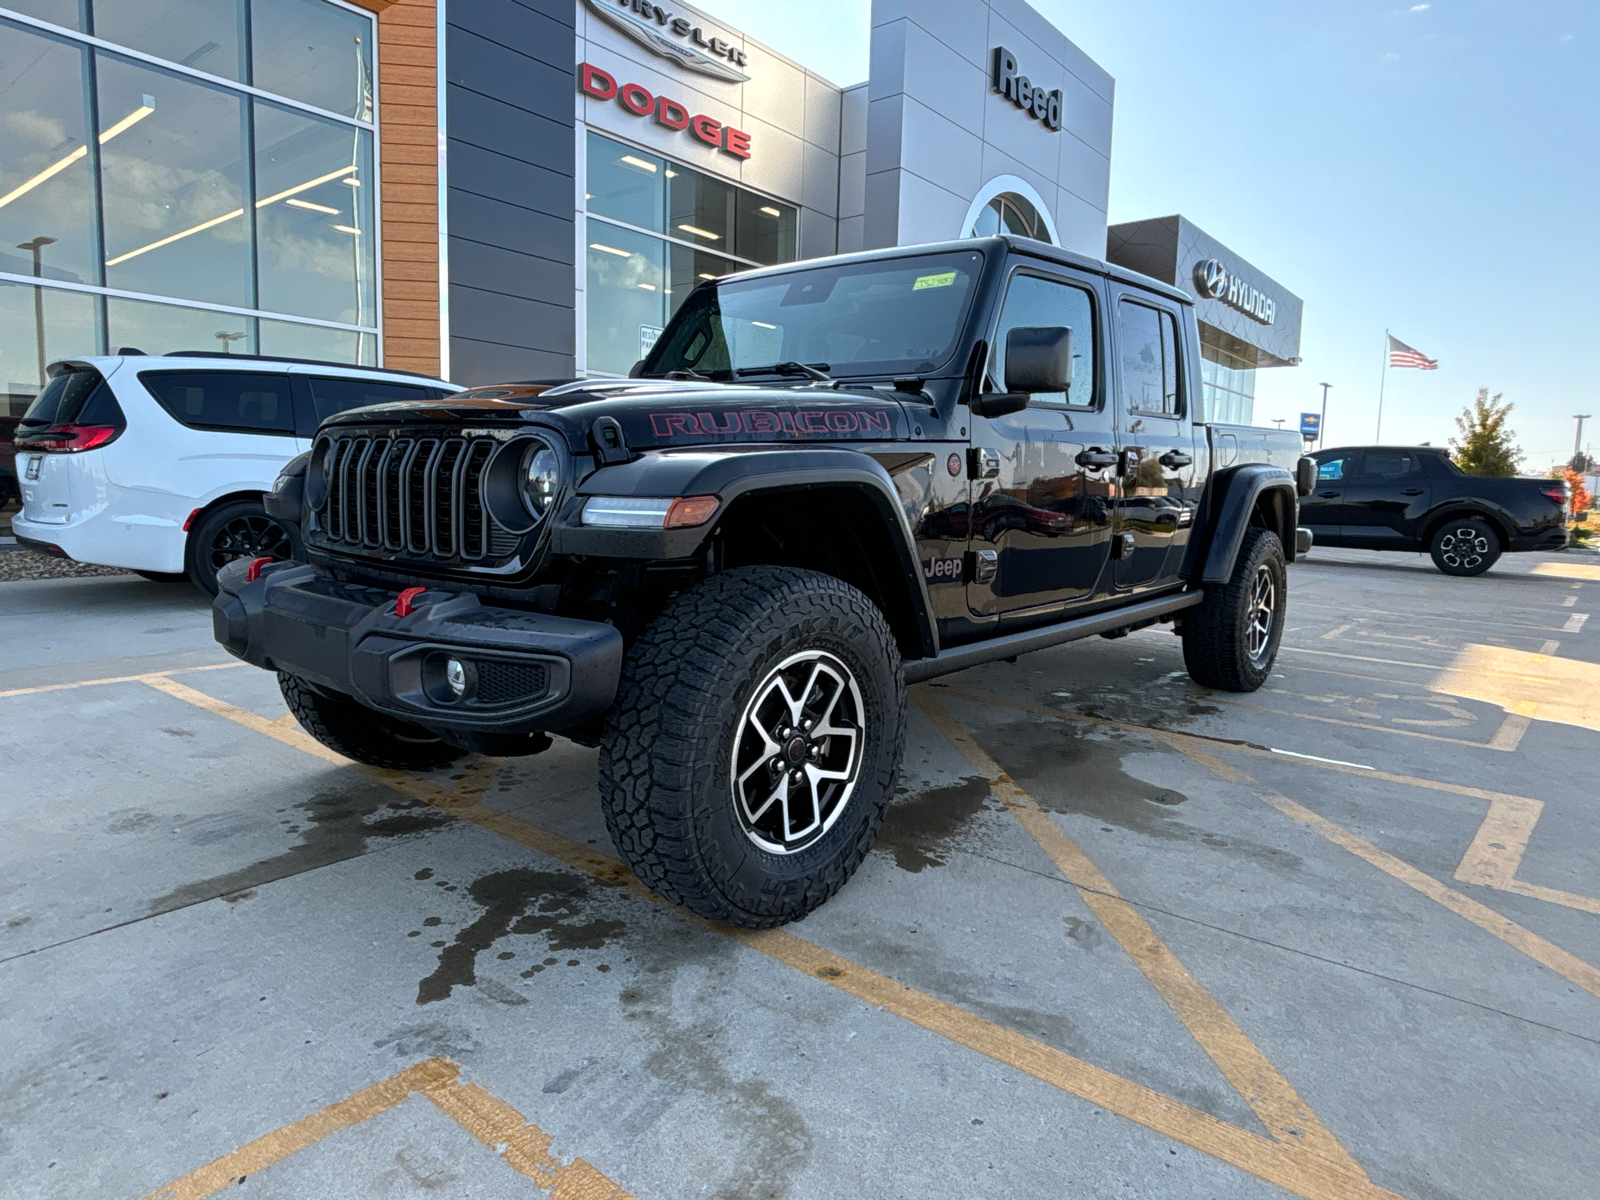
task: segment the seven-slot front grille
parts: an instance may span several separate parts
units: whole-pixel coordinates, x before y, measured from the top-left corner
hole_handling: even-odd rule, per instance
[[[326,499],[318,510],[321,539],[341,549],[380,551],[390,555],[470,562],[508,557],[516,548],[518,538],[495,524],[485,503],[485,473],[499,443],[488,437],[463,438],[423,434],[395,436],[352,432],[318,438],[314,461],[324,464]]]

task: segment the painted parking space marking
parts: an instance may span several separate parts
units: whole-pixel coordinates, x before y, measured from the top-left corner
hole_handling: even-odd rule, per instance
[[[937,1035],[1292,1192],[1306,1200],[1397,1200],[1397,1195],[1372,1183],[1357,1165],[1353,1170],[1300,1144],[1278,1141],[1235,1126],[1195,1107],[918,990],[781,929],[757,931],[718,926],[684,913],[685,918]],[[472,795],[454,795],[406,773],[362,768],[364,773],[475,824],[666,908],[671,906],[643,887],[624,864],[564,837],[482,804]],[[356,766],[304,735],[183,685],[159,688],[174,697],[342,766]],[[487,759],[489,776],[502,763]]]
[[[1000,766],[927,690],[914,692],[919,706],[980,776],[988,780],[992,792],[1041,847],[1103,925],[1111,933],[1230,1083],[1279,1141],[1300,1145],[1346,1170],[1366,1174],[1291,1085],[1157,935],[1137,909],[1130,905],[1081,849]]]
[[[243,662],[231,661],[188,667],[179,667],[156,672],[82,680],[0,691],[0,698],[38,694],[89,687],[132,682],[147,682],[152,679],[178,674],[227,669],[246,666]]]
[[[1529,573],[1532,575],[1594,581],[1600,581],[1600,566],[1567,562],[1543,562],[1535,565]]]
[[[1571,633],[1580,632],[1589,618],[1589,613],[1573,613],[1567,620],[1561,631]]]
[[[1544,808],[1543,802],[1523,797],[1502,796],[1493,800],[1482,824],[1454,873],[1457,880],[1489,887],[1600,915],[1600,899],[1527,882],[1517,877],[1530,838]]]
[[[1600,663],[1528,653],[1498,646],[1475,644],[1465,647],[1450,666],[1428,685],[1430,691],[1494,704],[1508,712],[1534,719],[1600,731]]]
[[[482,1144],[495,1151],[511,1167],[560,1200],[633,1200],[630,1194],[581,1158],[563,1165],[550,1154],[551,1136],[477,1084],[460,1084],[458,1064],[438,1056],[419,1063],[304,1118],[265,1135],[152,1192],[143,1200],[202,1200],[227,1187],[244,1183],[247,1178],[337,1133],[405,1103],[414,1093],[427,1098]]]

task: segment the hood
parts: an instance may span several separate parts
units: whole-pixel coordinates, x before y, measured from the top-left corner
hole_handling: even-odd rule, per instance
[[[594,420],[607,416],[619,421],[631,450],[717,444],[883,442],[909,439],[912,426],[904,405],[884,390],[839,390],[829,387],[758,387],[682,381],[642,380],[591,380],[559,384],[523,383],[475,388],[437,401],[405,401],[354,409],[330,419],[328,425],[480,424],[531,423],[562,428],[574,452],[585,452]]]

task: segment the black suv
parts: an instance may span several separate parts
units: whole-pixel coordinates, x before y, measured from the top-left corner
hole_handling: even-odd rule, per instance
[[[848,256],[732,276],[695,288],[632,378],[479,387],[438,401],[379,405],[326,420],[309,452],[284,470],[267,508],[300,528],[309,562],[241,562],[221,572],[215,635],[235,655],[277,672],[291,711],[323,743],[366,763],[414,769],[442,766],[466,753],[537,754],[554,732],[599,749],[600,796],[617,849],[646,884],[707,918],[760,927],[798,918],[839,889],[869,849],[893,793],[904,738],[907,683],[1095,634],[1112,637],[1165,620],[1177,626],[1191,675],[1208,686],[1249,692],[1268,678],[1285,621],[1288,560],[1310,545],[1295,516],[1312,474],[1295,434],[1202,423],[1198,329],[1186,294],[1127,271],[1023,239],[993,238]]]
[[[1451,575],[1470,576],[1485,573],[1504,552],[1559,550],[1568,545],[1568,492],[1561,480],[1470,476],[1460,471],[1444,449],[1425,446],[1371,446],[1329,449],[1316,453],[1317,487],[1301,504],[1301,523],[1312,530],[1318,545],[1383,550],[1428,551],[1439,570]]]

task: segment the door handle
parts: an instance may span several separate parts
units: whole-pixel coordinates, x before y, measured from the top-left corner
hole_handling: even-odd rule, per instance
[[[1000,468],[1000,455],[995,451],[987,448],[975,447],[969,450],[969,475],[975,479],[986,479],[998,477]]]
[[[1158,460],[1160,464],[1168,469],[1176,469],[1189,466],[1193,461],[1192,457],[1175,449],[1161,455]]]
[[[1403,489],[1401,494],[1407,496],[1418,496],[1423,494],[1423,489],[1411,488],[1413,489]]]
[[[1081,467],[1094,470],[1100,469],[1114,465],[1118,460],[1117,455],[1098,446],[1092,446],[1076,455],[1075,462]]]
[[[1337,491],[1324,491],[1317,494],[1322,498],[1337,498],[1341,496],[1343,492]]]
[[[1122,450],[1120,457],[1119,473],[1124,477],[1130,477],[1137,474],[1142,458],[1142,451],[1136,447]]]

